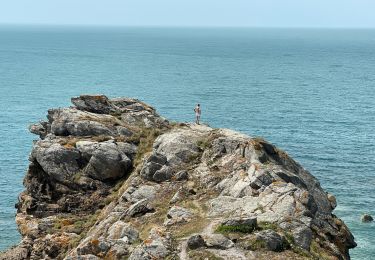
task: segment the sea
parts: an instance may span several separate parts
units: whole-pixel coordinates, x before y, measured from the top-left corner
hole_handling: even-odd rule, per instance
[[[352,259],[375,259],[375,223],[361,223],[360,218],[363,213],[375,214],[375,29],[304,29],[248,28],[78,27],[60,26],[20,26],[2,25],[0,32],[0,250],[4,250],[21,241],[15,222],[15,206],[19,193],[24,190],[22,182],[28,167],[28,158],[35,136],[29,133],[27,129],[29,124],[44,119],[49,108],[65,107],[70,105],[70,98],[82,94],[103,94],[113,97],[125,96],[138,98],[154,106],[160,114],[171,120],[189,122],[194,120],[193,106],[200,102],[202,109],[202,121],[214,127],[231,128],[252,136],[261,136],[284,150],[318,178],[323,188],[336,196],[338,205],[334,213],[345,221],[354,235],[359,247],[350,251]]]

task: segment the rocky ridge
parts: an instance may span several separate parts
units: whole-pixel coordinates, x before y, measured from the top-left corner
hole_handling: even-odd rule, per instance
[[[20,194],[17,209],[16,221],[22,237],[20,244],[0,254],[0,259],[222,259],[350,259],[349,249],[357,246],[352,235],[345,224],[331,212],[336,206],[335,197],[322,189],[317,179],[285,153],[261,138],[254,138],[226,129],[215,129],[201,125],[171,123],[156,113],[155,109],[137,99],[125,98],[110,99],[102,95],[84,95],[72,99],[73,107],[48,110],[47,120],[30,126],[30,131],[40,136],[40,140],[35,141],[30,156],[30,165],[24,180],[25,191]]]

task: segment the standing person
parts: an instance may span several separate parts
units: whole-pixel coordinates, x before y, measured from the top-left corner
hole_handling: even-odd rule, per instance
[[[200,104],[197,104],[195,108],[194,109],[195,114],[196,118],[196,124],[200,125],[198,124],[200,124],[201,111]]]

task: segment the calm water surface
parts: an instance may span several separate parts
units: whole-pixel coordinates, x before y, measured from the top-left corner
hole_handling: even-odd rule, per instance
[[[335,213],[345,221],[355,235],[358,247],[350,252],[353,259],[371,259],[375,254],[375,224],[361,224],[360,215],[365,212],[374,214],[375,190],[375,101],[375,30],[255,29],[130,28],[0,27],[0,236],[0,251],[20,241],[14,220],[16,198],[23,189],[22,182],[28,163],[27,159],[34,137],[26,131],[28,124],[45,118],[47,108],[68,106],[70,97],[85,93],[103,93],[112,97],[121,96],[137,97],[155,106],[161,114],[173,120],[192,121],[194,103],[202,103],[203,114],[202,119],[212,126],[233,128],[253,136],[262,136],[285,150],[315,175],[325,189],[337,196],[338,206]]]

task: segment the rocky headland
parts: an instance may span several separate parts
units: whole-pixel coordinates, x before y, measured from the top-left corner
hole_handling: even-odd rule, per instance
[[[183,259],[349,259],[349,249],[357,246],[346,224],[332,213],[336,205],[335,197],[322,189],[317,179],[285,153],[261,138],[254,138],[226,129],[215,129],[208,126],[170,122],[157,114],[154,108],[136,99],[126,98],[110,99],[102,95],[85,95],[72,99],[73,107],[48,110],[47,120],[30,126],[30,131],[40,137],[33,145],[29,160],[30,164],[24,180],[25,191],[18,196],[16,221],[23,240],[18,245],[0,254],[1,259]]]

